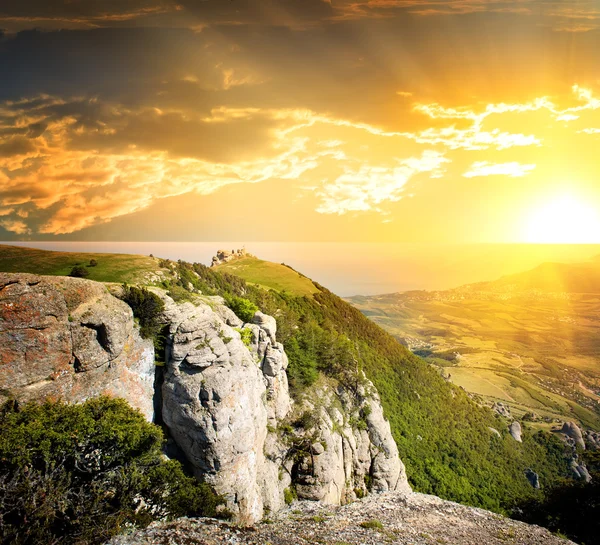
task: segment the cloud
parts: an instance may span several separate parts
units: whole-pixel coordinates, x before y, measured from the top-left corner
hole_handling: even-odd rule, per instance
[[[517,162],[497,163],[491,163],[487,161],[480,161],[472,164],[470,170],[464,173],[463,176],[469,178],[491,176],[499,176],[520,177],[524,176],[536,168],[536,164],[521,164]]]
[[[321,202],[315,210],[323,214],[336,214],[340,215],[350,212],[363,212],[373,210],[381,212],[381,205],[386,202],[396,202],[402,198],[403,189],[410,179],[421,173],[430,173],[431,177],[439,176],[442,166],[450,161],[442,154],[435,151],[427,150],[419,157],[413,157],[398,161],[396,166],[389,167],[366,165],[353,165],[344,167],[344,173],[331,182],[324,185],[317,193]]]
[[[20,235],[26,235],[31,234],[31,230],[25,222],[17,220],[10,220],[0,220],[0,226],[6,230],[14,233]]]
[[[548,134],[580,134],[584,139],[598,131],[585,125],[592,113],[600,108],[600,103],[591,90],[575,86],[567,105],[559,107],[556,100],[543,97],[524,103],[493,103],[480,106],[448,107],[438,103],[415,103],[412,114],[436,125],[422,130],[391,131],[377,125],[302,108],[280,108],[216,106],[205,112],[188,108],[170,109],[146,106],[132,107],[95,98],[42,96],[0,103],[0,207],[3,227],[17,234],[68,234],[144,210],[160,200],[192,193],[207,195],[234,184],[260,183],[271,180],[296,181],[299,187],[311,187],[316,213],[339,215],[364,212],[387,213],[389,204],[402,199],[406,186],[419,177],[444,178],[448,169],[467,178],[498,175],[516,177],[529,175],[537,166],[532,160],[504,160],[508,153],[530,153],[527,148],[541,149]],[[506,129],[506,118],[511,126],[531,126],[532,135]],[[473,162],[471,153],[484,151],[495,159]],[[541,116],[535,125],[528,121],[532,115]]]

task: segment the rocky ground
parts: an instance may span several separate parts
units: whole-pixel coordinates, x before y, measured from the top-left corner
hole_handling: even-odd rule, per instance
[[[156,523],[145,530],[131,535],[113,538],[109,545],[207,545],[228,544],[251,545],[374,545],[378,544],[431,545],[443,544],[452,545],[567,545],[572,542],[556,536],[544,529],[508,519],[487,511],[468,507],[423,494],[386,493],[369,497],[341,507],[333,507],[314,502],[296,502],[270,519],[251,528],[241,528],[211,519],[181,519],[168,523]]]

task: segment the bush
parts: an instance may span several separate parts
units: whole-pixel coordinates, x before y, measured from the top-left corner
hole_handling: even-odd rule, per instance
[[[74,266],[69,274],[70,277],[84,278],[88,276],[89,272],[85,267],[78,265]]]
[[[284,489],[284,500],[287,505],[291,505],[298,498],[297,495],[296,489],[292,486],[291,487]]]
[[[257,305],[247,299],[241,297],[235,296],[231,296],[226,298],[226,302],[229,307],[236,315],[239,318],[246,323],[251,322],[255,314],[258,310]]]
[[[91,259],[89,263],[89,267],[96,267],[98,264],[97,260],[95,259]]]
[[[135,318],[139,319],[140,333],[143,338],[156,338],[161,330],[160,316],[164,308],[164,304],[160,297],[144,288],[124,285],[122,298],[132,309]]]
[[[223,501],[207,486],[185,475],[179,462],[163,460],[161,449],[163,438],[160,428],[145,421],[141,413],[129,407],[125,401],[101,397],[76,405],[46,402],[42,405],[30,403],[21,407],[15,402],[7,402],[0,410],[0,543],[16,545],[38,543],[91,544],[102,543],[128,526],[142,527],[159,518],[173,518],[181,516],[215,516],[217,506]]]

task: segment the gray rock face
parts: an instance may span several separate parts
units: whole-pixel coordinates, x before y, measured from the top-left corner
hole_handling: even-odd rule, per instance
[[[361,387],[358,397],[342,389],[335,391],[325,388],[317,392],[318,404],[306,400],[301,409],[306,414],[311,414],[316,422],[299,436],[311,442],[310,454],[304,457],[294,468],[297,478],[297,492],[301,499],[315,500],[334,505],[343,504],[372,492],[384,492],[389,491],[410,492],[404,466],[399,457],[396,445],[392,438],[389,423],[385,420],[379,399],[372,384],[365,380],[365,386]]]
[[[288,360],[282,345],[276,341],[276,323],[274,318],[257,312],[251,324],[244,324],[240,332],[231,328],[227,322],[235,323],[213,300],[210,305],[176,304],[162,293],[166,306],[164,320],[170,324],[171,336],[163,387],[163,419],[175,440],[195,469],[197,476],[203,478],[225,497],[238,522],[251,523],[261,519],[266,508],[275,513],[284,506],[284,490],[295,480],[299,496],[335,504],[345,503],[370,491],[379,492],[391,490],[410,491],[402,462],[373,386],[367,380],[358,397],[343,390],[325,387],[316,394],[320,401],[318,406],[307,400],[295,410],[290,397],[286,372]],[[289,434],[279,431],[282,426],[309,409],[315,416],[311,429],[284,427]],[[300,445],[309,455],[298,458]]]
[[[277,329],[276,321],[274,317],[269,316],[259,311],[257,311],[254,316],[253,320],[253,324],[257,325],[265,332],[272,342],[275,342],[275,338]]]
[[[520,423],[518,421],[514,421],[509,427],[509,432],[514,439],[518,442],[522,442],[522,438],[521,437],[522,431]]]
[[[592,450],[596,450],[600,449],[600,432],[595,432],[591,430],[587,430],[584,432],[584,440],[588,449]]]
[[[561,428],[560,432],[569,437],[575,442],[575,444],[583,449],[587,448],[586,447],[581,430],[575,423],[571,422],[565,422]]]
[[[141,339],[135,326],[131,309],[124,303],[111,295],[103,284],[82,279],[24,274],[0,274],[0,391],[14,396],[21,401],[38,400],[49,398],[78,402],[103,394],[126,399],[132,406],[141,410],[148,420],[153,418],[154,353],[151,341]],[[1,401],[6,394],[0,394]]]

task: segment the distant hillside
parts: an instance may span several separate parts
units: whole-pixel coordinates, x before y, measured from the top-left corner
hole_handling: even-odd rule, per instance
[[[299,295],[310,295],[316,293],[318,290],[311,280],[284,264],[278,264],[262,260],[251,256],[237,259],[221,264],[213,269],[223,273],[229,273],[244,279],[247,282],[268,289],[272,289],[281,292],[286,291],[292,294]]]
[[[503,291],[517,292],[538,291],[552,293],[600,293],[600,256],[588,262],[575,264],[557,263],[545,263],[529,271],[512,275],[505,276],[495,281],[469,285],[458,289],[462,291],[466,290]]]
[[[85,277],[91,280],[108,282],[151,283],[153,277],[161,272],[158,258],[138,255],[101,253],[60,252],[8,245],[0,245],[0,272],[25,272],[46,275],[64,276],[69,274],[74,266],[83,266],[89,274]],[[91,260],[96,260],[97,266],[90,266]]]
[[[546,429],[562,420],[574,420],[589,428],[600,429],[600,339],[598,332],[600,321],[600,260],[578,264],[544,264],[530,271],[504,277],[496,281],[466,285],[452,290],[409,292],[368,297],[358,296],[347,300],[419,355],[424,357],[454,383],[490,402],[503,401],[511,407],[516,415],[533,415],[533,426]]]

